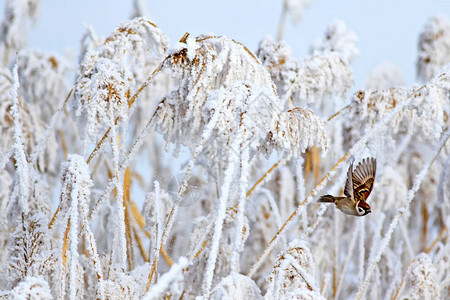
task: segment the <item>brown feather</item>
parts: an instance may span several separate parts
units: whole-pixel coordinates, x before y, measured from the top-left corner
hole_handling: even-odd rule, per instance
[[[350,197],[348,198],[354,199],[353,194],[353,190],[354,190],[352,178],[353,178],[353,163],[351,163],[348,170],[347,174],[347,178],[345,187],[344,192],[345,196]]]
[[[355,201],[366,201],[370,194],[373,188],[376,171],[376,160],[373,158],[366,158],[362,162],[358,164],[354,171],[352,172],[353,190]]]

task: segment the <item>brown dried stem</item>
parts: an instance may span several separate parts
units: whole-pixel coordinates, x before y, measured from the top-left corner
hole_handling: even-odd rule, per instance
[[[350,154],[347,152],[331,169],[320,181],[304,200],[300,203],[294,211],[284,223],[269,243],[253,265],[248,272],[247,276],[251,277],[256,271],[260,263],[270,252],[275,243],[277,242],[281,234],[283,234],[291,220],[293,220],[296,216],[300,210],[300,209],[306,202],[316,191],[321,184],[328,178],[329,174],[335,170],[347,157]]]
[[[128,255],[127,255],[129,271],[134,268],[134,260],[133,243],[131,231],[131,226],[129,209],[130,193],[130,187],[131,183],[129,167],[127,167],[124,174],[123,193],[124,218],[125,222],[125,230],[127,246],[127,251]]]
[[[68,236],[71,226],[71,220],[69,216],[66,229],[64,234],[62,252],[62,263],[63,267],[65,267],[67,262],[67,252],[69,245],[69,240]]]

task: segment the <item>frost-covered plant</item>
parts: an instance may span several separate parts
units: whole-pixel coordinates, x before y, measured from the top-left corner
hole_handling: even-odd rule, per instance
[[[368,75],[365,81],[365,88],[372,90],[386,89],[395,87],[404,86],[404,80],[403,76],[402,71],[399,66],[392,62],[386,61],[376,66]]]
[[[149,62],[162,56],[167,48],[167,39],[163,34],[152,22],[141,18],[137,18],[121,25],[106,39],[103,45],[86,53],[80,66],[79,75],[75,83],[73,107],[76,117],[83,119],[78,123],[82,125],[81,131],[85,132],[84,138],[98,139],[108,127],[112,127],[118,118],[123,123],[128,119],[129,109],[129,99],[137,90],[137,86],[143,82],[142,73],[137,71],[141,67],[149,67]]]
[[[47,276],[50,270],[49,265],[50,255],[50,241],[46,227],[48,219],[41,214],[29,215],[22,214],[16,230],[11,237],[8,258],[6,265],[6,272],[3,276],[3,282],[7,283],[11,286],[5,286],[8,288],[14,287],[21,281],[26,279],[26,277],[41,276]]]
[[[357,53],[355,34],[341,22],[334,22],[312,48],[311,56],[296,58],[287,41],[263,40],[255,53],[232,38],[210,34],[192,37],[187,33],[169,49],[168,39],[145,15],[140,1],[134,1],[134,19],[120,24],[106,39],[95,34],[94,28],[87,27],[75,66],[59,55],[27,49],[25,35],[5,37],[27,32],[29,19],[14,19],[10,16],[34,16],[35,1],[8,1],[0,42],[0,221],[0,299],[30,298],[49,299],[195,299],[249,299],[313,299],[448,298],[450,264],[448,230],[449,225],[450,139],[450,72],[445,63],[447,22],[443,16],[430,22],[421,35],[418,72],[425,85],[403,84],[398,68],[382,65],[369,75],[365,87],[353,87],[352,60]],[[369,199],[373,214],[360,218],[348,217],[331,207],[314,203],[319,194],[342,194],[349,162],[356,164],[368,155],[377,158],[377,177]],[[310,1],[284,1],[282,16],[302,11]],[[15,63],[10,60],[19,49]]]
[[[309,57],[299,60],[292,58],[290,47],[283,42],[275,42],[271,38],[267,38],[261,42],[257,53],[259,58],[271,73],[272,77],[277,84],[278,92],[282,98],[282,102],[291,107],[294,105],[313,105],[317,108],[326,100],[334,96],[341,97],[345,96],[353,83],[353,74],[346,57],[342,56],[339,49],[331,49],[324,45],[323,52],[318,52]]]
[[[289,244],[288,249],[280,254],[275,264],[272,272],[269,278],[269,287],[265,296],[268,299],[276,299],[280,298],[285,299],[289,298],[294,299],[322,299],[317,287],[316,286],[314,276],[315,268],[313,259],[309,248],[306,246],[304,241],[294,240]]]
[[[351,63],[355,57],[359,55],[359,50],[355,45],[358,40],[356,34],[352,31],[347,29],[346,24],[342,21],[336,20],[328,27],[325,33],[325,37],[321,40],[316,40],[310,52],[317,53],[321,53],[329,51],[334,52],[340,53],[344,57]]]
[[[9,63],[16,53],[26,46],[29,27],[36,21],[40,5],[40,0],[22,0],[18,1],[12,0],[6,0],[4,8],[4,16],[0,30],[0,63],[4,66]]]
[[[18,55],[19,77],[21,84],[20,94],[26,102],[33,104],[34,113],[41,114],[40,119],[48,122],[61,102],[66,96],[69,90],[66,76],[70,75],[71,67],[69,63],[66,59],[55,54],[49,54],[44,52],[24,50]]]
[[[419,53],[417,61],[417,77],[423,81],[427,81],[440,73],[442,67],[450,63],[450,22],[447,17],[441,15],[431,18],[425,26],[423,32],[420,33],[418,48],[419,46]]]

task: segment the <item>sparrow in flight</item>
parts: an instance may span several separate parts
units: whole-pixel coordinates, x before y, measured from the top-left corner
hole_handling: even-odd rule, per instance
[[[372,190],[376,172],[376,159],[372,158],[365,158],[353,171],[353,163],[350,164],[347,174],[347,179],[344,192],[345,197],[336,197],[329,195],[324,195],[319,198],[318,202],[330,203],[334,203],[338,209],[346,214],[356,216],[364,216],[371,212],[371,207],[366,201]]]

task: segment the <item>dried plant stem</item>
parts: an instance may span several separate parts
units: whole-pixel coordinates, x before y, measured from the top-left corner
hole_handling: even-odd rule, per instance
[[[16,54],[16,61],[13,70],[13,85],[11,89],[11,95],[13,100],[13,104],[10,110],[13,118],[14,134],[13,138],[14,142],[13,146],[16,169],[17,169],[19,197],[18,202],[21,208],[22,212],[27,213],[29,209],[29,203],[28,205],[30,189],[29,165],[22,138],[23,136],[22,128],[20,120],[20,102],[19,89],[20,87],[18,73],[18,59]]]
[[[400,284],[400,285],[396,291],[395,296],[394,294],[393,300],[396,300],[400,291],[402,288],[404,284],[404,279],[405,281],[406,275],[407,275],[411,265],[416,261],[416,259],[412,259],[408,265],[404,273],[403,274]]]
[[[121,269],[125,271],[126,266],[129,255],[127,249],[126,219],[125,206],[123,205],[124,191],[124,187],[122,183],[124,180],[124,176],[125,172],[123,172],[119,165],[119,162],[121,150],[121,137],[118,130],[118,125],[112,127],[111,148],[112,146],[112,157],[114,169],[114,179],[116,191],[115,200],[115,216],[114,225],[113,248],[111,249],[115,250],[115,245],[119,250],[119,261]],[[112,251],[112,255],[111,262],[113,262],[115,251]]]
[[[428,253],[432,252],[431,251],[437,243],[443,236],[446,231],[447,231],[447,228],[444,224],[444,226],[438,235],[432,243],[432,244],[425,249],[424,252],[428,254]]]
[[[145,235],[147,238],[151,238],[150,233],[144,229],[145,225],[145,220],[134,202],[134,201],[129,200],[131,201],[127,204],[129,205],[129,210],[130,210],[134,220]],[[173,265],[173,261],[167,253],[165,249],[163,247],[161,250],[161,254],[163,258],[168,265],[169,267]],[[134,236],[138,243],[139,247],[143,248],[139,250],[145,252],[145,257],[147,257],[146,261],[148,261],[148,256],[146,252],[142,246],[139,243],[143,243],[142,242],[135,228],[133,227]],[[139,238],[139,241],[136,239]]]
[[[153,261],[146,288],[146,293],[148,290],[150,285],[158,262],[162,247],[164,247],[165,242],[169,233],[170,233],[173,223],[173,219],[177,212],[178,207],[181,200],[181,196],[184,192],[186,190],[191,173],[198,156],[204,148],[204,145],[211,135],[218,121],[220,114],[221,110],[218,108],[211,118],[209,122],[202,133],[200,140],[193,154],[193,156],[189,162],[185,174],[184,179],[181,184],[178,191],[177,198],[170,212],[166,222],[166,225],[162,234],[158,254]]]
[[[131,183],[129,166],[127,167],[124,174],[123,191],[123,202],[125,222],[125,231],[126,235],[127,249],[128,269],[130,270],[134,269],[134,259],[133,242],[131,230],[131,224],[129,208],[130,196],[130,187]]]
[[[181,199],[180,195],[183,193],[186,187],[189,177],[191,170],[188,165],[188,169],[185,174],[185,177],[182,183],[178,192],[178,197],[177,201],[173,205],[166,222],[166,225],[162,234],[158,254],[160,254],[161,253],[164,246],[164,242],[166,239],[166,237],[171,229],[173,218],[176,213],[179,204]],[[153,278],[153,276],[157,266],[159,258],[159,255],[157,255],[154,260],[152,264],[151,270],[149,276],[146,287],[146,292],[148,291]],[[195,160],[196,156],[191,160],[191,162]]]
[[[402,204],[397,213],[390,224],[388,229],[381,243],[377,254],[373,259],[364,281],[360,286],[359,291],[356,297],[358,300],[362,298],[364,294],[366,288],[376,267],[390,240],[392,235],[398,224],[401,217],[408,207],[412,201],[416,192],[419,189],[423,179],[428,172],[431,165],[434,161],[449,138],[450,136],[450,129],[447,129],[447,131],[443,133],[437,147],[436,148],[431,159],[425,163],[423,168],[419,174],[415,178],[413,186],[409,191],[405,200]]]
[[[138,90],[128,101],[128,107],[132,106],[139,95],[150,83],[162,69],[166,61],[170,56],[167,56],[163,61],[152,73],[144,82]],[[87,160],[88,165],[89,164],[99,150],[111,131],[112,127],[109,127],[94,149],[91,153]],[[114,126],[118,125],[119,117],[117,117],[114,122]]]
[[[340,225],[339,223],[340,219],[339,212],[338,210],[334,210],[333,215],[333,230],[333,244],[334,242],[332,261],[333,259],[333,266],[332,270],[333,278],[332,286],[333,298],[337,297],[336,296],[338,283],[338,279],[339,251],[339,247]]]
[[[284,164],[286,161],[285,157],[281,158],[268,169],[255,183],[246,193],[246,197],[249,197],[252,193],[266,178],[269,174],[279,166]],[[195,254],[194,258],[197,258],[206,247],[208,240],[209,239],[205,238],[200,249]],[[232,208],[236,210],[237,210],[238,206],[239,203],[236,203]]]
[[[58,206],[50,222],[49,221],[48,229],[50,230],[53,226],[53,225],[56,220],[56,218],[60,210],[60,206],[58,204]]]
[[[129,151],[125,155],[120,165],[120,170],[127,166],[131,158],[138,150],[143,143],[143,139],[147,136],[158,112],[161,106],[159,106],[155,111],[137,139]],[[95,213],[107,194],[113,189],[114,185],[114,180],[110,179],[109,183],[89,213],[88,217],[89,221],[91,221]],[[149,233],[144,230],[145,222],[142,216],[138,210],[135,207],[132,211],[135,221],[139,219],[142,221],[137,221],[138,225],[148,238],[150,237]],[[170,266],[174,263],[170,258],[170,257],[162,247],[161,253],[167,264]],[[59,206],[51,221],[49,226],[51,227],[59,211]],[[160,104],[164,102],[165,98],[160,101]]]
[[[422,225],[421,235],[422,249],[425,249],[426,245],[428,228],[428,224],[429,214],[427,206],[425,201],[424,200],[421,204]]]
[[[211,242],[209,257],[208,257],[205,274],[203,281],[202,288],[202,292],[205,296],[209,294],[211,287],[215,266],[217,259],[220,240],[222,233],[224,218],[225,220],[226,204],[228,199],[230,188],[235,171],[236,164],[238,159],[237,154],[230,150],[228,156],[230,159],[228,166],[225,172],[224,183],[221,188],[221,192],[220,197],[218,203],[217,214],[215,218],[214,226],[213,235]],[[240,144],[236,140],[235,145],[230,146],[233,150],[234,148],[232,147]],[[238,137],[235,138],[238,140]]]
[[[69,247],[69,233],[71,226],[71,221],[70,216],[68,219],[66,228],[64,234],[62,252],[62,262],[63,268],[65,268],[67,261],[67,251]]]
[[[336,117],[337,116],[342,112],[347,109],[350,108],[350,104],[348,104],[330,117],[329,117],[327,121],[329,121]]]
[[[129,151],[124,156],[120,165],[120,169],[123,170],[128,164],[131,158],[137,151],[143,143],[143,140],[148,134],[159,109],[160,105],[155,111],[143,130]],[[108,193],[114,188],[114,180],[111,178],[103,192],[89,213],[89,220],[91,220]],[[163,99],[160,103],[161,103],[165,100]]]
[[[104,300],[104,282],[103,284],[104,277],[100,260],[94,235],[91,230],[87,218],[87,205],[80,203],[80,214],[82,222],[82,230],[84,231],[84,235],[89,245],[88,249],[97,277],[99,285],[98,289],[100,292],[100,298]],[[82,242],[85,242],[84,238]],[[83,249],[85,251],[84,246]],[[85,256],[89,257],[88,255]]]
[[[276,243],[287,228],[290,223],[296,216],[302,207],[307,201],[311,197],[316,193],[323,184],[325,184],[328,179],[330,173],[334,171],[347,157],[350,153],[346,153],[331,169],[321,180],[316,186],[309,194],[297,207],[294,211],[288,218],[281,227],[269,243],[263,252],[252,266],[249,271],[247,276],[252,277],[262,263],[262,262],[268,255],[275,245]]]
[[[61,144],[62,149],[63,147],[64,159],[67,159],[68,153],[67,145],[66,144],[63,131],[60,128],[58,131],[58,134],[60,138]]]
[[[256,182],[248,191],[246,194],[246,197],[249,197],[250,195],[261,182],[281,163],[286,160],[284,158],[280,158],[277,162],[270,167]],[[235,208],[237,208],[237,204],[236,203]]]
[[[336,293],[335,294],[334,299],[338,299],[339,298],[340,290],[341,292],[342,283],[344,280],[347,273],[347,269],[349,264],[350,258],[354,257],[353,256],[353,252],[356,244],[356,240],[359,236],[357,234],[353,234],[351,241],[346,252],[347,254],[342,267],[340,271],[341,276],[339,278],[337,285]]]
[[[348,156],[355,153],[371,138],[376,134],[378,134],[399,112],[409,104],[414,96],[420,91],[426,87],[426,84],[415,91],[405,100],[397,104],[397,106],[386,114],[383,119],[382,119],[373,126],[370,131],[363,136],[359,141],[354,144],[351,148],[332,168],[321,180],[310,193],[298,206],[285,222],[272,239],[250,269],[247,276],[252,276],[260,266],[262,262],[268,255],[278,241],[281,235],[287,229],[287,225],[295,218],[299,211],[308,200],[326,184],[330,176]]]
[[[39,155],[45,148],[46,143],[48,139],[53,133],[54,127],[58,118],[60,112],[62,112],[71,95],[73,91],[73,89],[71,89],[68,94],[65,100],[55,113],[53,115],[44,133],[40,139],[34,151],[30,156],[30,160],[34,165]],[[60,137],[61,137],[62,145],[65,155],[66,158],[67,156],[67,150],[65,146],[64,140],[62,137],[62,133],[63,132],[59,131]]]
[[[248,163],[249,157],[249,149],[242,144],[241,143],[241,148],[239,160],[239,198],[236,216],[235,219],[236,227],[236,236],[235,240],[233,244],[233,249],[231,261],[231,268],[232,272],[240,272],[240,254],[244,247],[244,234],[246,229],[244,227],[245,209],[247,196],[246,195],[246,191],[248,183],[249,171],[249,167]]]
[[[138,233],[137,229],[133,225],[132,230],[134,238],[135,239],[140,253],[142,257],[145,262],[149,262],[149,258],[147,254],[146,250],[144,246],[141,238]]]

